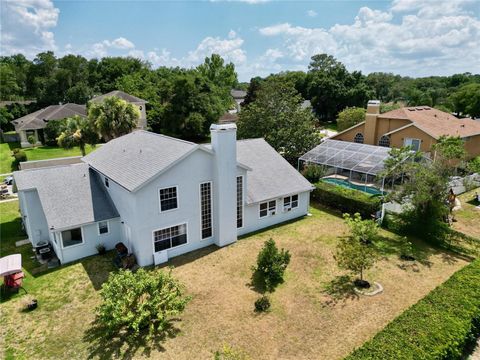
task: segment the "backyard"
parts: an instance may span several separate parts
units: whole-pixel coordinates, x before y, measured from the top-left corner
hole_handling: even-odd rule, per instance
[[[64,157],[77,156],[81,155],[81,150],[77,147],[68,150],[59,147],[49,146],[39,146],[39,147],[23,149],[27,156],[28,161],[41,160]],[[11,153],[12,149],[21,147],[19,143],[0,143],[0,174],[10,173],[15,170],[13,167],[13,161],[14,159]],[[89,145],[87,145],[86,150],[87,154],[94,149]]]
[[[474,197],[476,193],[480,194],[480,188],[476,188],[459,196],[462,205],[462,209],[456,212],[455,215],[457,220],[458,221],[454,223],[453,227],[457,230],[475,238],[480,239],[480,208],[476,208],[479,204],[474,201]]]
[[[142,338],[126,342],[118,338],[106,339],[94,328],[94,309],[99,303],[98,291],[112,269],[110,256],[94,256],[73,264],[40,273],[31,259],[31,248],[28,244],[16,249],[13,242],[25,237],[21,232],[16,201],[0,204],[1,232],[1,254],[21,251],[27,274],[25,285],[27,291],[39,300],[39,308],[32,312],[22,312],[22,295],[13,297],[2,304],[1,348],[6,359],[77,358],[143,358],[212,359],[214,352],[226,344],[242,351],[254,359],[340,359],[371,337],[398,315],[467,264],[466,260],[444,251],[435,249],[413,239],[416,262],[413,266],[399,259],[399,237],[382,229],[378,249],[382,259],[366,275],[367,279],[383,284],[384,292],[374,297],[357,296],[345,281],[344,273],[337,268],[333,255],[338,238],[347,233],[342,217],[318,206],[311,207],[311,216],[248,236],[225,248],[209,247],[174,259],[167,264],[174,266],[173,274],[183,282],[192,300],[167,336],[147,346]],[[251,283],[251,268],[262,245],[268,238],[273,238],[279,246],[288,249],[292,256],[286,275],[286,280],[272,295],[272,311],[258,316],[253,310],[253,304],[259,295]]]

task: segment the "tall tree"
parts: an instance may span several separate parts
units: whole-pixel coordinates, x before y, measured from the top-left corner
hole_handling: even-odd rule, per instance
[[[473,83],[471,84],[464,85],[457,90],[451,97],[456,113],[465,116],[480,117],[480,83]]]
[[[117,97],[114,96],[108,97],[101,103],[89,103],[88,118],[93,129],[106,141],[110,140],[129,133],[137,126],[138,120],[140,117],[140,112],[137,107]]]
[[[303,109],[301,105],[303,99],[294,88],[291,82],[278,78],[263,82],[257,94],[256,100],[245,107],[240,113],[238,123],[238,137],[243,138],[262,137],[291,163],[295,163],[298,157],[316,145],[320,140],[316,133],[315,126],[315,120],[310,109]]]
[[[79,116],[75,116],[70,118],[67,118],[63,124],[63,127],[59,136],[57,139],[58,145],[66,149],[69,149],[75,146],[79,146],[79,147],[83,156],[87,155],[86,154],[86,145],[89,144],[93,146],[97,144],[99,140],[98,135],[91,125],[91,123],[86,119]]]

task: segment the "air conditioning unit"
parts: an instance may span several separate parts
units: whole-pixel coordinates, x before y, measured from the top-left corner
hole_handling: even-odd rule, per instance
[[[272,216],[275,215],[276,212],[274,211],[270,211],[270,213],[268,213]]]

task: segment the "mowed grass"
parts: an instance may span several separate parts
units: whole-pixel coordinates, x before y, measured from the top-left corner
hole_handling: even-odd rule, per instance
[[[79,148],[75,147],[71,149],[64,149],[59,147],[49,146],[41,146],[33,148],[27,148],[23,149],[27,156],[27,161],[44,160],[65,157],[76,156],[80,156],[81,152]],[[20,148],[20,143],[4,143],[0,145],[0,174],[9,173],[15,170],[13,163],[14,159],[11,152],[15,148]],[[87,154],[96,148],[87,145],[86,150]]]
[[[476,188],[459,196],[462,205],[462,209],[454,213],[458,222],[453,223],[453,227],[457,230],[466,234],[473,237],[480,239],[480,209],[476,209],[476,206],[480,205],[474,201],[474,197],[475,193],[480,194],[480,188]]]
[[[369,280],[381,282],[385,292],[374,297],[358,296],[352,293],[342,277],[345,273],[337,268],[333,256],[338,239],[347,233],[342,218],[321,208],[311,207],[312,215],[241,239],[233,245],[219,249],[212,246],[174,259],[167,265],[174,266],[173,274],[185,284],[187,293],[193,297],[185,311],[174,325],[178,332],[175,336],[168,337],[150,348],[146,348],[141,344],[125,344],[93,337],[91,331],[94,319],[94,309],[99,303],[98,291],[112,269],[110,257],[95,256],[41,275],[32,276],[26,284],[27,291],[39,300],[39,309],[29,313],[22,312],[22,296],[16,296],[2,304],[1,346],[7,359],[86,358],[116,358],[212,359],[214,351],[227,344],[243,351],[253,359],[340,359],[367,340],[412,304],[416,302],[466,264],[464,260],[444,251],[433,249],[421,242],[413,240],[418,263],[410,266],[398,258],[399,239],[396,235],[382,230],[378,246],[381,259],[366,275]],[[288,249],[292,256],[285,280],[271,296],[272,308],[269,313],[259,315],[254,312],[254,302],[260,295],[251,284],[251,268],[262,245],[268,238],[273,238],[279,246]],[[4,237],[2,224],[2,241],[9,243],[10,239]],[[162,267],[151,271],[165,271]],[[5,205],[0,203],[1,214]],[[10,236],[17,236],[9,231]]]

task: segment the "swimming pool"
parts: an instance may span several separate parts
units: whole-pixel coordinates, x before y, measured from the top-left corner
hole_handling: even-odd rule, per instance
[[[372,195],[375,195],[382,194],[382,191],[376,188],[367,186],[354,184],[346,180],[334,178],[323,178],[322,181],[325,182],[345,187],[356,190],[362,191]]]

